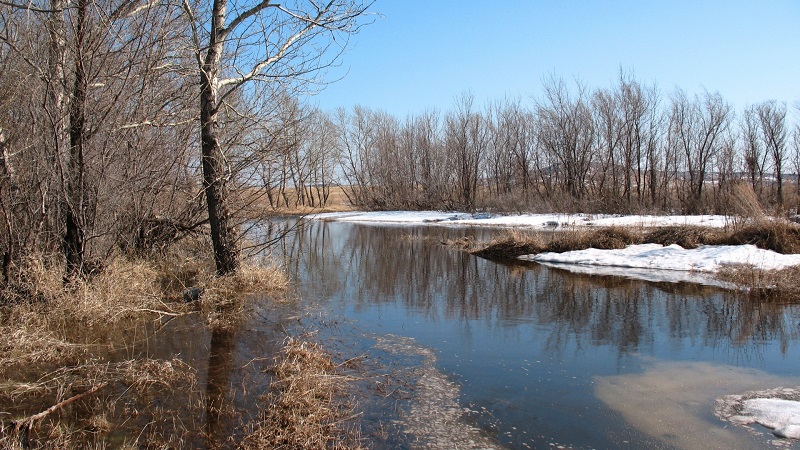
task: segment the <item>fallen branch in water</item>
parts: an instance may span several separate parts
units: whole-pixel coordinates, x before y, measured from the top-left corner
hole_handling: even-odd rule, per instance
[[[20,436],[24,448],[28,448],[28,439],[29,433],[36,422],[43,419],[54,412],[80,399],[96,392],[108,385],[108,382],[103,382],[82,393],[76,395],[62,401],[52,406],[41,412],[20,420],[12,421],[14,435]]]

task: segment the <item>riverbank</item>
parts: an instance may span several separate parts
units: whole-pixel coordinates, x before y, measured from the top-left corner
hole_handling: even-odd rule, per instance
[[[214,278],[212,264],[202,243],[193,241],[162,255],[142,259],[117,257],[94,276],[64,286],[58,261],[42,256],[29,257],[15,279],[3,287],[0,320],[0,448],[192,448],[198,446],[218,448],[253,448],[253,443],[260,445],[296,444],[291,448],[324,448],[329,442],[342,442],[347,449],[359,446],[340,420],[348,411],[345,385],[335,382],[335,369],[330,355],[310,341],[286,339],[285,333],[259,337],[268,342],[246,376],[257,380],[241,387],[259,387],[264,391],[248,394],[253,398],[264,395],[254,406],[264,412],[256,417],[235,410],[232,403],[238,395],[227,385],[243,368],[232,367],[233,339],[258,308],[270,310],[279,324],[288,311],[280,305],[287,297],[288,277],[282,268],[267,264],[247,264],[234,276]],[[288,425],[293,431],[291,440],[277,432]],[[268,413],[279,411],[269,405],[283,405],[278,416]],[[297,385],[314,388],[296,392]]]

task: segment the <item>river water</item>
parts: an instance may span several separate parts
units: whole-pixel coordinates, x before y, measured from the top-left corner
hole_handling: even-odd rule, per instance
[[[301,301],[314,312],[301,319],[320,329],[318,338],[338,348],[341,359],[360,358],[367,373],[358,396],[363,413],[364,436],[380,448],[767,448],[797,446],[797,441],[778,440],[766,428],[733,426],[714,416],[715,402],[720,396],[783,386],[800,386],[800,306],[755,302],[739,292],[688,284],[642,282],[619,277],[582,276],[538,265],[505,265],[481,259],[440,242],[469,235],[479,240],[489,239],[501,230],[434,227],[392,227],[308,221],[271,250],[295,278]]]

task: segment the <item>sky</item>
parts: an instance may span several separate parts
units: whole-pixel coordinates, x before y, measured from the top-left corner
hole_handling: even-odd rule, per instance
[[[309,100],[324,110],[360,105],[382,110],[401,118],[431,109],[451,111],[457,97],[469,91],[478,105],[509,98],[529,104],[541,96],[544,80],[555,75],[573,84],[576,79],[591,89],[611,87],[623,69],[643,84],[656,84],[663,95],[669,95],[678,87],[691,94],[705,91],[718,92],[737,109],[766,100],[784,101],[792,108],[800,99],[800,0],[660,0],[594,0],[377,0],[372,9],[374,21],[352,37],[339,67],[330,70],[325,78],[335,81]]]

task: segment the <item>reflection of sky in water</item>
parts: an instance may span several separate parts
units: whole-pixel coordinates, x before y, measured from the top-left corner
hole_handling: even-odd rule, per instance
[[[593,277],[556,271],[535,265],[525,268],[498,265],[440,245],[441,240],[479,232],[488,238],[490,230],[370,227],[337,223],[312,222],[283,248],[291,271],[297,272],[304,298],[319,299],[354,323],[359,332],[408,336],[437,351],[438,367],[462,385],[461,402],[483,413],[472,418],[497,434],[500,442],[517,448],[540,447],[553,442],[580,447],[609,448],[628,442],[634,447],[662,445],[664,437],[648,437],[650,430],[628,419],[629,412],[595,397],[598,381],[624,375],[639,376],[653,369],[653,361],[697,361],[714,365],[764,371],[774,376],[791,377],[800,385],[800,363],[796,357],[800,332],[800,308],[754,303],[734,292],[694,285],[644,283],[617,277]],[[712,417],[713,403],[700,408],[712,423],[723,426]],[[744,431],[729,430],[733,435],[750,440]],[[674,438],[669,445],[680,446]]]

